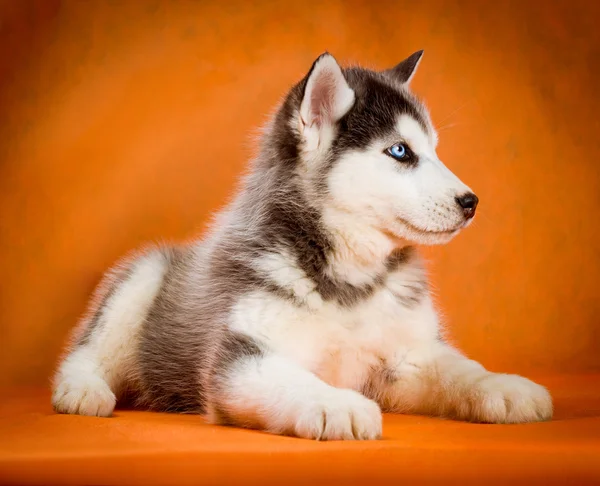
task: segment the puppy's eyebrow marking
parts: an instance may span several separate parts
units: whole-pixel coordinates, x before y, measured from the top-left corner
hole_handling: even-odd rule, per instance
[[[396,129],[400,136],[410,147],[416,154],[424,154],[428,157],[433,158],[437,158],[427,135],[419,123],[412,117],[404,114],[403,114],[399,116],[396,126]]]

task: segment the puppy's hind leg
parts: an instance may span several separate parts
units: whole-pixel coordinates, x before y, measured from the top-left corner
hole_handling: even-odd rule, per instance
[[[160,289],[168,263],[168,256],[162,251],[156,250],[108,273],[99,288],[93,310],[83,321],[69,353],[60,365],[54,378],[52,402],[55,411],[62,413],[109,417],[116,405],[116,395],[135,375],[135,358],[139,331],[148,311]]]
[[[107,417],[111,415],[116,404],[116,397],[106,380],[104,371],[98,362],[97,357],[92,346],[85,345],[77,348],[62,362],[54,380],[54,386],[52,398],[52,404],[56,412],[63,413]]]

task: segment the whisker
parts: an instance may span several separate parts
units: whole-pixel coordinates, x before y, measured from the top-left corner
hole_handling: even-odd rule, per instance
[[[437,127],[436,129],[438,133],[445,130],[455,127],[458,125],[462,125],[458,123],[450,123],[441,127]]]
[[[492,220],[485,211],[481,211],[481,209],[477,209],[476,216],[478,216],[479,219],[483,218],[486,222],[493,222]],[[477,223],[477,219],[476,218],[473,222],[473,224],[476,224]]]
[[[471,104],[476,101],[476,100],[475,96],[465,102],[457,108],[455,109],[449,114],[439,121],[440,124],[442,124],[450,119],[450,118],[470,104]]]

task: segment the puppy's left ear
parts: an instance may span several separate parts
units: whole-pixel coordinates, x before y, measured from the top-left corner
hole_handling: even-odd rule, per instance
[[[394,67],[385,71],[389,75],[398,81],[405,84],[409,84],[415,73],[423,55],[424,51],[421,50],[414,53]]]

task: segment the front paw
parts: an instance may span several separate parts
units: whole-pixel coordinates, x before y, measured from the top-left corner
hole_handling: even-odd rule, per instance
[[[552,398],[546,388],[518,375],[498,374],[490,373],[469,388],[466,399],[462,407],[461,415],[465,414],[467,419],[475,422],[496,423],[524,423],[551,420],[553,412]]]
[[[379,406],[375,402],[352,390],[333,389],[305,404],[296,421],[294,434],[300,437],[321,440],[371,440],[380,438],[382,431],[382,416]]]

